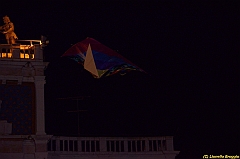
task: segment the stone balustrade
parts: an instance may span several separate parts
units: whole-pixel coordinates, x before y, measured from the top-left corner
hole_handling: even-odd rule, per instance
[[[117,159],[126,159],[130,158],[135,159],[175,159],[175,157],[180,151],[174,151],[173,144],[173,136],[151,137],[73,137],[53,136],[48,143],[48,159],[65,159],[82,158],[87,159],[91,158],[91,159],[95,158],[102,159],[108,158]]]
[[[33,42],[29,40],[30,41],[24,41],[30,43],[28,44],[22,44],[18,43],[14,44],[0,44],[0,58],[5,60],[14,59],[34,60],[43,60],[42,47],[41,41],[38,41],[34,43]]]
[[[51,139],[48,143],[48,151],[57,151],[74,152],[119,152],[117,153],[124,152],[153,152],[172,151],[174,150],[173,145],[173,137],[171,136],[155,137],[61,137],[63,136],[57,137],[55,136],[51,138]]]

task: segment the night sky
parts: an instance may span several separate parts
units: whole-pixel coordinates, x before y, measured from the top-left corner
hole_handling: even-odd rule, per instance
[[[239,86],[238,69],[240,44],[239,39],[239,5],[238,1],[136,1],[132,0],[126,1],[96,1],[90,0],[77,2],[71,1],[40,1],[36,2],[26,1],[11,3],[1,2],[0,16],[8,15],[15,26],[15,32],[20,40],[39,39],[42,34],[49,39],[50,43],[44,50],[45,61],[50,62],[45,72],[46,76],[45,95],[46,119],[46,133],[56,135],[76,136],[78,132],[77,113],[68,112],[76,109],[77,101],[68,97],[80,97],[85,96],[84,100],[78,100],[79,109],[84,110],[79,115],[80,136],[151,136],[174,135],[175,149],[181,151],[179,158],[186,158],[204,154],[225,155],[239,155],[239,98]],[[59,57],[74,44],[88,37],[93,38],[117,52],[147,72],[146,74],[141,72],[131,72],[125,75],[116,75],[100,79],[95,79],[80,65],[69,59]],[[0,35],[0,39],[4,42],[4,35]]]

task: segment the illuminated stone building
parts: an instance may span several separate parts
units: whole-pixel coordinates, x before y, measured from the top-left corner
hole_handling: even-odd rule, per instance
[[[1,106],[0,113],[0,159],[27,158],[37,158],[42,159],[47,158],[47,141],[51,137],[45,134],[44,107],[44,87],[45,81],[44,70],[48,63],[43,61],[43,48],[44,46],[40,40],[28,40],[13,44],[0,44],[0,102]]]

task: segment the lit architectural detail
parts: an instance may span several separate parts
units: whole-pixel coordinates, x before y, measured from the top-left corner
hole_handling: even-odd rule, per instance
[[[47,159],[48,154],[47,147],[47,142],[51,136],[45,133],[44,101],[44,87],[45,81],[44,70],[49,62],[43,62],[43,49],[46,43],[39,40],[18,40],[17,43],[11,44],[0,44],[0,96],[1,100],[0,117],[0,159],[12,159],[10,158],[19,159]]]
[[[45,45],[41,40],[19,40],[17,41],[25,44],[22,44],[18,43],[14,44],[1,44],[0,47],[0,58],[4,58],[25,59],[35,59],[36,55],[37,54],[38,54],[38,58],[43,55],[40,54],[42,49]],[[26,44],[24,43],[28,43]]]

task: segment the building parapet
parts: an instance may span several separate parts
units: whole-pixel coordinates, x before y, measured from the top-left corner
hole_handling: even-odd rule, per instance
[[[3,60],[8,60],[17,59],[22,60],[20,59],[29,60],[43,60],[43,47],[45,46],[42,42],[41,40],[19,40],[17,41],[21,43],[9,44],[0,44],[0,59]]]
[[[164,151],[174,151],[173,144],[173,137],[171,136],[153,137],[70,137],[54,136],[49,140],[48,145],[48,151],[63,152],[79,152],[83,153],[92,152],[115,152],[119,153],[130,152],[157,152],[161,153]]]

